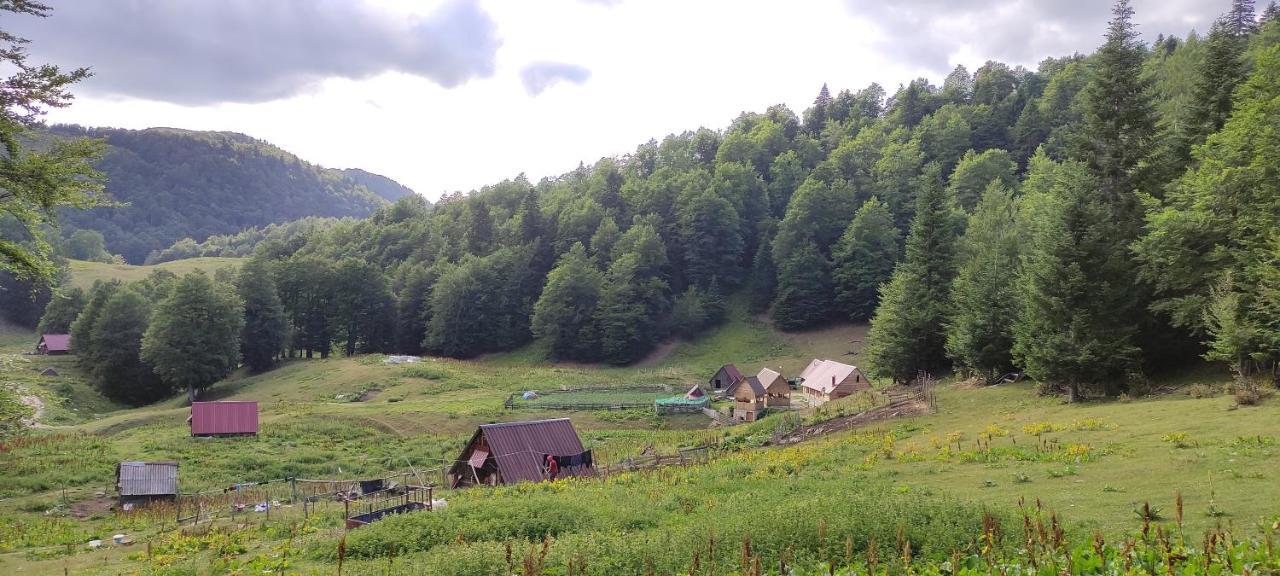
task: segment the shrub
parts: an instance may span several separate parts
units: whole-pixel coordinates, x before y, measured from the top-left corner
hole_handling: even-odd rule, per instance
[[[403,368],[402,375],[409,378],[416,378],[428,380],[442,380],[448,378],[448,374],[444,371],[436,367],[419,365],[411,365]]]
[[[1213,386],[1197,383],[1189,387],[1187,392],[1189,396],[1199,399],[1214,397],[1218,395],[1218,391]]]

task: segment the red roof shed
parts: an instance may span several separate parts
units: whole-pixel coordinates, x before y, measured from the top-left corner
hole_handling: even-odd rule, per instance
[[[70,334],[46,334],[42,335],[37,345],[37,353],[42,354],[68,354],[70,347]]]
[[[241,435],[255,435],[259,432],[258,405],[257,401],[220,401],[218,402],[194,402],[191,406],[191,415],[189,419],[192,436]]]
[[[545,480],[543,469],[545,454],[560,457],[580,457],[587,453],[569,418],[548,420],[504,423],[481,425],[450,470],[454,487],[491,483],[511,484],[520,482]],[[560,468],[560,476],[573,476],[586,473],[593,464],[588,460],[577,466]]]

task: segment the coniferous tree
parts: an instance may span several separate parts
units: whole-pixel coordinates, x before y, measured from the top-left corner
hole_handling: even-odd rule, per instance
[[[867,350],[872,370],[877,374],[897,382],[909,382],[919,371],[934,372],[946,366],[945,345],[945,324],[950,307],[950,288],[955,275],[955,249],[956,239],[963,224],[962,216],[942,184],[939,165],[932,164],[927,167],[907,242],[905,259],[896,267],[890,280],[882,289],[880,304],[872,320]]]
[[[273,279],[264,262],[257,259],[251,259],[240,268],[236,291],[244,304],[244,323],[240,336],[240,351],[244,362],[252,371],[264,371],[272,367],[276,359],[283,352],[287,330],[287,326],[283,307]]]
[[[93,325],[91,334],[94,362],[89,371],[91,381],[96,388],[109,398],[133,405],[147,404],[166,397],[172,391],[154,371],[152,366],[141,358],[142,341],[148,326],[151,304],[131,286],[124,286],[117,290],[107,299]]]
[[[775,298],[778,273],[773,258],[773,239],[776,234],[777,222],[771,219],[761,223],[759,233],[761,238],[747,283],[749,294],[748,309],[755,314],[767,310]]]
[[[194,400],[199,393],[227,375],[239,364],[239,337],[244,324],[243,304],[232,287],[216,283],[199,269],[182,277],[168,297],[156,306],[142,342],[141,359],[153,366],[156,373],[175,390],[187,389],[188,400]]]
[[[95,281],[86,298],[85,305],[70,327],[70,347],[77,356],[77,363],[86,369],[91,369],[95,361],[96,353],[93,344],[92,332],[103,307],[112,294],[122,286],[121,281],[113,279],[109,281]]]
[[[1121,224],[1110,219],[1111,207],[1096,193],[1098,182],[1082,163],[1070,162],[1052,168],[1054,173],[1040,180],[1051,187],[1045,192],[1029,191],[1032,207],[1024,211],[1031,234],[1019,280],[1020,313],[1014,328],[1014,357],[1036,380],[1065,386],[1074,402],[1087,391],[1113,391],[1135,364],[1138,349],[1133,345],[1134,323],[1117,310],[1130,310],[1132,285],[1118,280],[1129,265],[1124,248],[1114,242]]]
[[[46,307],[37,327],[37,332],[41,334],[53,334],[68,333],[72,324],[85,305],[86,295],[80,287],[70,287],[55,291]]]
[[[992,181],[973,213],[959,245],[959,267],[951,292],[952,313],[947,325],[947,354],[954,362],[985,377],[988,382],[1012,368],[1013,325],[1018,313],[1016,282],[1019,265],[1019,236],[1016,226],[1016,204],[1010,191],[998,181]]]
[[[546,285],[534,308],[531,326],[534,337],[547,342],[553,358],[586,361],[597,360],[599,337],[597,332],[595,315],[603,281],[603,275],[588,257],[581,243],[575,245],[561,259],[547,276]]]
[[[777,293],[772,312],[775,325],[784,330],[799,330],[824,324],[834,319],[832,313],[832,288],[828,262],[813,242],[805,242],[780,264],[778,272]]]
[[[866,320],[870,318],[879,302],[879,287],[890,278],[898,258],[900,235],[887,206],[873,196],[858,211],[833,252],[833,280],[836,306],[852,320]]]

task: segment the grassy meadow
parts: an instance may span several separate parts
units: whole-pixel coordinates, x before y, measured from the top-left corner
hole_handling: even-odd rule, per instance
[[[77,260],[68,260],[72,285],[87,289],[97,280],[119,279],[125,282],[132,282],[142,280],[154,270],[166,270],[180,276],[197,269],[201,269],[210,274],[224,268],[234,268],[239,266],[240,259],[227,257],[202,257],[174,261],[153,265],[139,265],[93,262]]]
[[[1,378],[43,399],[43,429],[0,450],[0,572],[19,574],[245,574],[285,568],[296,573],[334,574],[342,535],[340,503],[324,502],[305,520],[287,482],[261,486],[252,498],[283,501],[270,518],[249,512],[175,530],[172,507],[125,515],[109,510],[115,463],[128,459],[179,459],[183,492],[218,490],[233,483],[286,478],[361,478],[410,469],[435,482],[478,423],[569,416],[600,461],[616,462],[643,452],[673,454],[681,447],[716,444],[710,463],[592,479],[440,493],[446,510],[391,518],[346,535],[343,574],[424,573],[483,574],[526,572],[568,574],[570,565],[598,574],[687,573],[694,564],[718,574],[751,573],[751,564],[823,567],[840,559],[879,557],[887,570],[908,541],[916,559],[942,562],[958,550],[970,555],[986,550],[984,515],[1003,526],[1000,550],[1016,549],[1025,511],[1051,522],[1051,511],[1080,543],[1097,533],[1113,541],[1140,528],[1142,503],[1150,502],[1153,520],[1172,526],[1182,496],[1181,526],[1192,537],[1221,524],[1255,536],[1280,516],[1280,487],[1273,481],[1280,452],[1280,400],[1239,408],[1221,391],[1230,380],[1223,371],[1207,367],[1165,378],[1160,393],[1146,398],[1077,404],[1039,395],[1032,382],[981,388],[949,380],[939,387],[937,413],[875,423],[785,447],[768,446],[771,436],[803,419],[777,415],[753,424],[714,429],[702,414],[659,419],[650,410],[560,412],[534,409],[504,410],[502,402],[514,391],[639,385],[683,389],[702,381],[724,362],[735,362],[746,374],[768,365],[792,377],[815,355],[856,363],[866,327],[846,326],[797,335],[780,333],[736,308],[728,325],[695,341],[674,343],[635,367],[619,368],[549,363],[537,346],[471,361],[429,358],[415,364],[387,365],[380,356],[291,361],[266,374],[237,373],[210,391],[211,398],[261,401],[262,433],[255,438],[193,439],[188,434],[181,397],[134,410],[106,402],[85,384],[73,359],[26,356],[35,336],[17,329],[0,330]],[[85,541],[126,532],[138,544],[89,550]],[[37,375],[47,365],[60,371],[55,379]]]

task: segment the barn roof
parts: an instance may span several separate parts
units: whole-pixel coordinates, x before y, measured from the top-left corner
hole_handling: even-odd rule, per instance
[[[830,360],[822,360],[814,359],[799,376],[804,387],[826,394],[833,390],[852,374],[857,371],[857,367]]]
[[[476,435],[483,434],[497,464],[504,483],[542,480],[542,454],[548,454],[570,456],[580,454],[586,451],[569,418],[481,425]]]
[[[743,379],[743,375],[734,364],[724,364],[720,370],[725,372],[728,377],[734,381],[737,381]]]
[[[255,434],[259,431],[258,412],[258,403],[254,401],[221,401],[217,402],[193,402],[191,406],[191,435],[240,434]]]
[[[765,367],[757,374],[756,378],[762,383],[766,383],[771,384],[780,377],[780,373]]]
[[[739,381],[726,390],[726,395],[735,395],[738,387],[744,385],[749,386],[755,395],[760,396],[766,393],[765,389],[759,378],[755,376],[751,376]]]
[[[686,393],[685,397],[686,399],[693,400],[699,399],[705,397],[705,393],[700,385],[695,385]]]
[[[127,461],[118,463],[117,470],[117,488],[120,496],[174,495],[178,493],[178,473],[179,463],[172,461],[143,462],[139,461]]]
[[[40,342],[44,344],[47,350],[53,352],[66,352],[70,350],[70,334],[46,334],[41,336]]]

